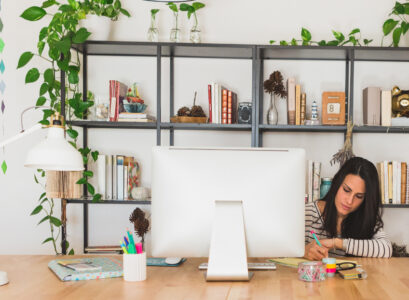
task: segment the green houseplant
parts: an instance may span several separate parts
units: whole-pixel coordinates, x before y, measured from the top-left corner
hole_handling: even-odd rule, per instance
[[[147,37],[148,41],[153,42],[158,42],[158,38],[159,32],[156,23],[156,15],[159,11],[159,9],[151,9],[150,11],[151,15],[151,19],[150,26],[147,33]]]
[[[49,106],[49,109],[43,109],[43,116],[39,123],[49,126],[49,118],[56,112],[61,112],[62,107],[61,96],[61,84],[64,79],[65,88],[65,108],[67,120],[71,120],[73,117],[82,118],[87,115],[89,109],[95,103],[86,98],[80,91],[79,84],[80,61],[78,52],[72,52],[72,45],[85,42],[91,34],[85,27],[79,27],[79,21],[86,18],[89,13],[110,18],[114,20],[121,14],[129,16],[128,12],[123,9],[119,0],[88,0],[82,1],[68,0],[61,3],[54,0],[48,0],[43,2],[41,6],[31,6],[22,13],[21,17],[29,21],[38,21],[47,16],[51,17],[49,24],[40,29],[36,52],[26,51],[20,56],[17,68],[21,68],[25,66],[36,56],[49,63],[49,67],[40,71],[38,67],[34,66],[27,71],[25,78],[25,84],[41,81],[39,92],[36,101],[36,106]],[[30,215],[36,215],[41,213],[45,215],[38,224],[48,221],[50,228],[50,237],[46,238],[42,244],[52,242],[56,255],[61,253],[57,244],[58,239],[61,232],[62,221],[53,215],[54,211],[54,200],[47,198],[46,193],[42,193],[39,198],[39,202]],[[78,132],[68,124],[67,134],[71,139],[70,144],[81,152],[85,165],[90,159],[97,160],[98,151],[93,151],[88,147],[82,148],[77,145]],[[101,195],[95,192],[95,188],[87,180],[94,175],[91,171],[85,170],[81,179],[76,183],[86,185],[93,201],[101,201]],[[37,170],[38,174],[34,176],[35,183],[41,184],[46,172],[42,170]],[[59,77],[61,71],[66,73],[65,79]],[[69,242],[65,241],[65,247],[69,250]],[[73,248],[68,253],[73,254]]]
[[[189,20],[192,15],[194,16],[194,23],[192,29],[191,27],[190,36],[190,41],[194,43],[200,43],[201,41],[200,30],[199,26],[196,12],[200,9],[205,7],[205,4],[204,4],[200,2],[194,2],[190,5],[186,3],[181,3],[180,6],[180,10],[182,11],[186,11]]]

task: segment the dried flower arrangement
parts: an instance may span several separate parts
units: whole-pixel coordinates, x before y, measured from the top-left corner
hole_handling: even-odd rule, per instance
[[[340,168],[346,161],[355,156],[352,149],[352,141],[351,143],[352,132],[354,125],[351,121],[348,121],[347,126],[347,132],[345,142],[343,148],[339,150],[336,154],[334,154],[332,160],[331,158],[330,164],[332,165],[336,163],[339,163]]]
[[[275,72],[271,73],[268,79],[264,81],[264,91],[270,94],[271,95],[275,95],[280,97],[281,98],[286,98],[287,96],[287,92],[285,89],[283,82],[283,77],[280,71],[273,71]]]
[[[199,117],[206,117],[206,116],[201,106],[195,105],[196,98],[197,94],[197,92],[195,92],[192,109],[187,108],[189,107],[184,106],[178,110],[177,115],[178,116]]]
[[[129,221],[134,224],[134,228],[135,234],[137,234],[141,239],[141,241],[144,248],[144,238],[149,229],[150,222],[149,221],[145,216],[145,212],[143,212],[140,208],[136,208],[132,213],[129,218]]]

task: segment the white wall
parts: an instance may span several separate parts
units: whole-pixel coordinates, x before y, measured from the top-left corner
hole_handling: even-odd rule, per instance
[[[360,28],[365,38],[374,39],[374,46],[379,45],[382,35],[382,25],[394,4],[393,0],[377,1],[376,6],[372,0],[351,1],[303,0],[275,1],[263,0],[255,1],[224,1],[208,0],[204,9],[198,13],[204,42],[219,43],[249,43],[266,44],[270,40],[299,38],[301,27],[309,28],[314,40],[331,39],[331,29],[348,32],[354,28]],[[8,164],[7,176],[0,174],[0,254],[53,253],[51,245],[40,245],[48,236],[49,228],[45,225],[35,226],[41,218],[29,216],[42,191],[33,181],[33,171],[22,166],[28,149],[43,136],[41,132],[8,146],[4,152],[0,151],[0,162],[4,157]],[[6,71],[3,77],[7,85],[4,97],[7,106],[5,116],[0,116],[0,141],[19,132],[19,114],[25,108],[34,104],[38,94],[37,84],[24,85],[24,79],[27,69],[15,70],[20,53],[29,50],[34,51],[39,30],[46,22],[28,22],[18,17],[24,9],[35,4],[40,5],[42,1],[21,0],[17,1],[3,1],[0,16],[5,24],[1,35],[7,45],[2,55],[6,65]],[[218,81],[238,92],[240,102],[251,99],[251,62],[239,60],[175,59],[175,108],[185,105],[191,105],[194,91],[198,91],[198,105],[206,106],[207,82]],[[92,57],[89,61],[89,88],[99,95],[106,95],[108,79],[117,79],[129,84],[135,81],[140,82],[142,97],[146,99],[152,112],[156,110],[155,59]],[[322,91],[329,89],[344,89],[344,64],[335,62],[317,62],[267,61],[265,65],[265,78],[274,70],[280,69],[285,77],[292,76],[302,83],[307,93],[307,107],[314,98],[319,101]],[[150,186],[150,147],[156,144],[156,132],[152,130],[141,131],[92,129],[89,133],[89,145],[103,153],[133,155],[140,159],[143,171],[141,184]],[[264,133],[264,146],[284,147],[297,146],[307,148],[307,158],[323,161],[323,176],[332,176],[337,170],[328,163],[333,155],[343,144],[343,134],[313,133]],[[158,16],[161,41],[167,41],[172,18],[170,10],[164,5],[151,2],[124,0],[123,5],[134,15],[130,19],[122,18],[112,27],[112,40],[144,41],[149,23],[149,10],[156,7],[161,8]],[[389,89],[395,84],[407,89],[407,63],[358,63],[356,67],[355,110],[356,122],[361,122],[361,89],[368,85],[376,85]],[[128,218],[134,206],[122,206],[100,205],[90,209],[90,244],[116,243],[126,227],[131,227]],[[368,134],[354,134],[354,152],[375,162],[383,160],[405,160],[409,141],[406,135]],[[250,134],[246,132],[176,131],[175,136],[175,145],[207,145],[250,146]],[[408,244],[409,209],[385,209],[384,219],[386,229],[393,241]],[[80,205],[69,205],[67,213],[68,221],[68,238],[78,254],[82,251],[82,209]],[[162,105],[164,111],[163,120],[168,120],[168,61],[164,58]],[[25,124],[34,124],[41,116],[31,111],[25,118]],[[187,41],[188,23],[185,16],[181,17],[183,41]],[[280,123],[286,122],[283,118],[285,102],[279,101]],[[162,144],[169,144],[168,132],[162,131]],[[409,45],[406,38],[404,45]],[[56,212],[60,209],[57,203]]]

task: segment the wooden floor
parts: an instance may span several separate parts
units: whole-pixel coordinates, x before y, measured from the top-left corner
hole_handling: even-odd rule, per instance
[[[53,256],[2,256],[0,258],[0,270],[7,271],[10,283],[4,286],[0,286],[0,299],[118,299],[238,299],[242,300],[249,299],[338,299],[342,300],[357,299],[409,299],[409,258],[375,259],[357,259],[368,273],[368,278],[364,280],[344,280],[337,276],[318,283],[308,283],[298,280],[297,269],[277,265],[276,271],[257,271],[250,282],[206,282],[202,271],[198,271],[197,266],[206,259],[189,259],[180,267],[148,267],[147,281],[141,282],[125,282],[122,278],[118,278],[72,282],[61,282],[47,266],[48,262],[57,257]],[[254,261],[264,261],[260,259]]]

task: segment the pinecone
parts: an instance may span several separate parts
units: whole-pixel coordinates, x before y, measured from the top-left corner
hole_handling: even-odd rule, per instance
[[[149,220],[145,218],[145,214],[140,208],[136,208],[132,213],[129,218],[130,222],[134,224],[134,230],[137,235],[141,237],[142,241],[143,244],[144,240],[144,236],[149,230]]]
[[[194,117],[206,117],[206,116],[202,108],[200,107],[202,106],[195,105],[193,107],[192,105],[191,112],[191,116]]]
[[[264,81],[264,89],[266,93],[273,94],[280,96],[281,98],[285,98],[287,95],[283,82],[283,78],[282,74],[278,71],[274,71],[267,80]]]
[[[190,116],[191,112],[189,108],[185,106],[181,108],[177,111],[177,115],[180,116]]]

